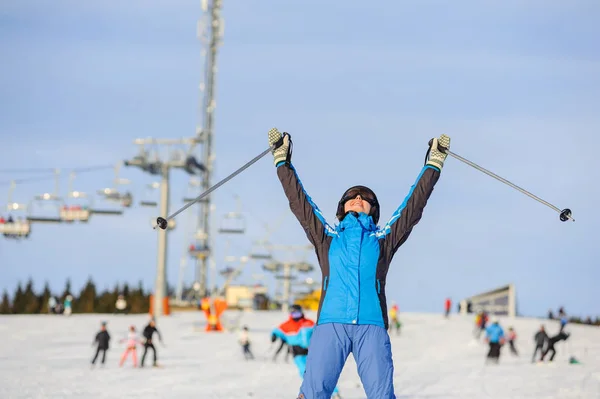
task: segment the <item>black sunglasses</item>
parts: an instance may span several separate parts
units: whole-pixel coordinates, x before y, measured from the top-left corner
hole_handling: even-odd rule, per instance
[[[354,199],[359,195],[361,196],[362,200],[364,200],[368,202],[371,206],[375,206],[377,203],[375,199],[369,193],[362,190],[353,190],[345,194],[343,198],[342,197],[342,202],[345,203],[350,200]]]

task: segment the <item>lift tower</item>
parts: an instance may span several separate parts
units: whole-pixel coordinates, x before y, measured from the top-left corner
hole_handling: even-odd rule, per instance
[[[204,83],[200,83],[200,91],[203,96],[201,113],[202,127],[197,128],[197,142],[202,144],[202,156],[199,162],[207,167],[201,183],[202,191],[206,191],[211,185],[214,158],[212,145],[213,141],[214,112],[216,107],[215,94],[215,79],[217,71],[217,50],[222,41],[224,30],[224,22],[221,16],[222,0],[212,0],[209,7],[209,0],[202,0],[201,4],[204,15],[198,22],[198,36],[203,44],[202,55],[205,61],[204,74]],[[199,205],[197,244],[199,247],[208,249],[206,256],[196,258],[197,281],[201,295],[207,295],[207,271],[212,249],[209,248],[211,198],[209,194]]]
[[[176,168],[185,170],[189,175],[200,175],[206,172],[206,168],[196,160],[192,153],[196,139],[192,137],[179,139],[159,139],[151,138],[134,140],[134,144],[138,145],[140,149],[139,153],[131,159],[123,161],[125,166],[137,167],[148,174],[160,176],[161,180],[159,185],[160,191],[159,214],[163,217],[169,214],[170,186],[170,170]],[[172,225],[165,230],[157,229],[158,238],[156,282],[154,294],[153,313],[156,319],[164,313],[163,301],[167,294],[166,266],[167,256],[167,237]],[[187,151],[172,148],[173,146],[178,147],[188,145]],[[166,148],[166,157],[161,156],[163,152],[158,150]],[[149,152],[148,147],[155,149],[155,152]]]

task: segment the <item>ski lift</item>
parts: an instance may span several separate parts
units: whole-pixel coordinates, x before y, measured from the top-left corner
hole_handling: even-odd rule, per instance
[[[157,200],[151,199],[153,196],[153,190],[157,189],[161,186],[159,182],[154,182],[152,183],[147,185],[147,191],[146,189],[147,198],[140,201],[140,205],[142,206],[149,207],[156,207],[158,204]]]
[[[61,223],[60,210],[64,204],[63,199],[58,195],[59,191],[59,182],[60,170],[56,169],[55,172],[55,188],[54,193],[48,193],[48,192],[35,196],[30,202],[28,209],[28,213],[27,220],[31,222],[42,223]],[[50,216],[43,213],[37,213],[38,211],[51,209]]]
[[[288,280],[292,281],[297,279],[297,277],[292,275],[288,276],[284,275],[285,274],[282,274],[278,275],[274,275],[275,279],[280,280]]]
[[[245,234],[245,221],[244,216],[236,212],[229,212],[223,218],[219,229],[219,233],[228,234]]]
[[[306,262],[302,262],[294,264],[295,269],[301,272],[306,273],[313,271],[314,269],[313,265],[310,264]]]
[[[106,204],[111,203],[117,203],[120,205],[116,208],[112,207],[96,207],[96,204],[90,211],[91,214],[109,215],[114,215],[118,216],[123,214],[123,208],[129,208],[132,204],[133,198],[130,192],[121,193],[116,187],[120,185],[130,184],[129,179],[121,178],[119,177],[120,163],[115,166],[115,176],[114,183],[115,187],[102,189],[97,191],[98,196],[103,199]]]
[[[105,215],[119,216],[124,213],[123,209],[123,205],[120,203],[116,208],[114,204],[109,204],[115,200],[112,200],[107,197],[106,196],[104,201],[100,201],[100,203],[106,204],[102,206],[97,205],[99,201],[94,201],[94,204],[89,211],[90,211],[90,214]]]
[[[201,187],[201,181],[196,178],[190,178],[188,184],[187,191],[183,198],[183,202],[185,203],[194,201],[200,194],[199,187]],[[200,200],[199,203],[206,203],[209,199],[209,195]]]
[[[249,255],[251,259],[260,260],[269,260],[273,259],[273,256],[271,252],[267,250],[266,246],[264,245],[269,243],[265,241],[259,241],[254,243]]]
[[[84,199],[83,204],[64,204],[60,211],[60,216],[63,221],[71,223],[75,221],[88,222],[91,215],[90,210],[90,201],[85,198],[88,198],[86,193],[79,191],[74,191],[72,188],[72,183],[75,177],[75,173],[73,171],[70,176],[68,196],[66,197],[76,199],[74,200]]]
[[[219,229],[219,233],[230,234],[244,234],[246,226],[245,225],[245,220],[241,212],[241,202],[239,196],[234,195],[237,203],[237,210],[229,213],[225,214],[223,218]]]
[[[20,204],[12,201],[12,194],[17,185],[13,180],[9,189],[8,200],[6,208],[9,213],[7,219],[5,219],[0,215],[0,234],[3,234],[7,238],[17,239],[28,238],[31,231],[31,226],[29,221],[24,217],[19,217],[15,220],[12,215],[13,212],[26,211],[27,207],[25,204]]]
[[[60,215],[60,211],[64,205],[62,198],[56,196],[55,194],[45,193],[40,195],[35,196],[28,206],[28,214],[27,219],[29,222],[42,223],[60,223],[63,221]],[[44,213],[37,213],[43,210],[50,210],[49,216]]]
[[[236,271],[237,270],[231,267],[226,267],[219,272],[220,275],[224,277],[228,277],[234,275]]]
[[[276,272],[282,269],[282,264],[277,262],[271,262],[269,263],[263,264],[262,268],[266,271],[272,272]]]

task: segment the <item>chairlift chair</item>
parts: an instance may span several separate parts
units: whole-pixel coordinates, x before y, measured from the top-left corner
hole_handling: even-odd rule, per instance
[[[297,279],[297,277],[292,275],[288,276],[284,275],[274,275],[275,279],[280,280],[290,280],[292,281]]]
[[[228,212],[224,217],[222,221],[219,229],[219,233],[228,234],[245,234],[245,221],[244,216],[236,212]]]
[[[270,262],[270,263],[263,264],[262,268],[266,271],[272,272],[276,272],[282,269],[282,267],[283,267],[281,263],[274,262]]]
[[[90,205],[91,201],[88,197],[86,193],[73,190],[73,182],[76,173],[72,172],[69,181],[69,190],[67,196],[68,198],[72,198],[77,200],[84,199],[84,204],[71,204],[70,200],[60,208],[60,217],[65,222],[71,223],[75,221],[84,222],[84,223],[88,222],[91,214],[90,211],[91,206]]]
[[[28,207],[24,204],[20,204],[11,202],[6,207],[9,212],[9,218],[2,223],[0,223],[0,233],[7,238],[17,239],[28,238],[30,234],[31,230],[31,225],[27,219],[22,217],[12,218],[12,212],[25,211]],[[7,221],[12,219],[12,221],[10,222]]]
[[[32,223],[62,223],[63,221],[60,215],[60,211],[64,205],[63,199],[54,194],[46,193],[39,195],[35,196],[31,201],[28,207],[28,211],[27,220]],[[34,203],[39,203],[43,207],[44,205],[51,204],[50,206],[56,210],[56,216],[48,216],[40,214],[36,215],[32,211]]]
[[[302,263],[297,263],[294,265],[296,270],[301,271],[299,272],[307,273],[313,271],[314,269],[313,265],[310,264],[305,262],[300,262]]]
[[[153,198],[154,191],[152,190],[155,190],[160,187],[160,183],[156,182],[147,185],[146,194],[146,198],[141,200],[140,202],[140,206],[151,207],[156,207],[158,206],[158,202],[154,199]]]
[[[122,203],[120,208],[115,208],[103,207],[97,206],[97,202],[95,200],[93,205],[90,209],[90,214],[118,216],[122,215],[124,212],[122,208]],[[99,192],[101,196],[103,196],[106,202],[111,202],[120,201],[117,199],[121,195],[115,190],[108,190],[104,190]]]
[[[251,249],[249,257],[252,259],[257,260],[272,260],[273,256],[271,252],[267,250],[265,246],[260,243],[255,243]]]

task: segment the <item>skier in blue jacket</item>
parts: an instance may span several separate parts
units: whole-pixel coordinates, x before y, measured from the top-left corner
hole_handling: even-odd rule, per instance
[[[270,146],[275,145],[273,153],[276,170],[291,209],[303,228],[310,242],[314,245],[322,274],[322,292],[317,317],[317,323],[310,343],[305,373],[298,399],[329,399],[335,388],[348,356],[352,352],[366,394],[369,399],[395,399],[393,381],[393,364],[390,339],[387,330],[389,326],[385,290],[386,278],[389,266],[395,253],[406,240],[414,227],[420,221],[425,206],[438,180],[447,154],[443,151],[450,147],[450,138],[445,135],[432,139],[425,158],[425,163],[407,196],[383,227],[378,227],[380,208],[377,198],[373,191],[364,186],[355,186],[346,190],[338,204],[336,215],[340,225],[330,226],[317,206],[305,190],[291,161],[292,151],[291,136],[287,133],[282,134],[276,129],[271,129],[268,134]]]
[[[501,349],[505,342],[505,336],[504,331],[496,318],[492,318],[492,323],[486,330],[486,340],[489,345],[489,350],[486,357],[486,361],[490,361],[498,364],[500,355]]]

